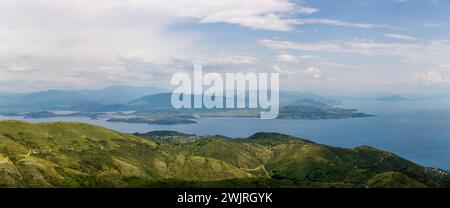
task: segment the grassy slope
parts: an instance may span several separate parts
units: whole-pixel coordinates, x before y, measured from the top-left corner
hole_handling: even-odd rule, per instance
[[[137,136],[121,133],[95,126],[79,123],[49,123],[33,124],[17,121],[0,121],[0,187],[127,187],[131,186],[146,187],[298,187],[437,187],[448,186],[448,172],[420,167],[391,153],[382,151],[369,147],[361,147],[353,149],[335,148],[284,135],[260,133],[246,139],[240,140],[218,137],[201,137],[172,133],[146,134]]]

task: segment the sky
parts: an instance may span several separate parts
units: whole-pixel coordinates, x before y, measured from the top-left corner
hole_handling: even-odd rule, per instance
[[[419,94],[444,94],[450,91],[450,0],[216,0],[64,0],[1,0],[0,5],[0,92],[25,92],[50,89],[80,89],[99,88],[115,85],[128,85],[153,86],[171,90],[170,79],[175,72],[192,72],[194,64],[203,64],[205,72],[280,72],[281,90],[308,91],[331,95],[336,94],[388,93]]]

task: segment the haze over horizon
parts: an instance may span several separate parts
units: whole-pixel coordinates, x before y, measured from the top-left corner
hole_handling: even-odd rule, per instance
[[[217,0],[213,2],[205,0],[182,0],[166,2],[151,0],[102,0],[98,1],[76,0],[61,1],[47,0],[3,0],[0,4],[0,92],[26,92],[50,89],[98,89],[115,85],[153,86],[170,90],[170,79],[173,73],[181,71],[191,73],[194,64],[204,64],[204,72],[280,72],[281,90],[306,91],[327,94],[401,93],[410,94],[444,94],[450,90],[450,2],[446,0],[421,1],[417,0],[385,0],[379,1],[357,0],[332,1],[322,0],[304,0],[300,1],[284,0]]]

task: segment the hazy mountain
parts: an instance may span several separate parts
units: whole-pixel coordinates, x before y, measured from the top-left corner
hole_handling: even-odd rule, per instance
[[[387,101],[391,102],[406,101],[411,101],[411,99],[405,98],[401,96],[397,95],[392,95],[383,97],[377,99],[377,101]]]
[[[157,93],[136,98],[126,102],[121,102],[147,92],[147,88],[117,86],[98,90],[71,91],[53,90],[26,94],[10,100],[10,105],[0,105],[0,112],[7,113],[22,112],[30,112],[32,116],[41,116],[56,117],[46,111],[59,110],[63,110],[87,112],[106,112],[135,111],[134,117],[120,118],[109,118],[109,121],[141,123],[146,123],[163,122],[169,124],[175,124],[189,122],[194,122],[185,117],[187,116],[200,115],[200,117],[259,117],[259,111],[264,109],[248,109],[249,97],[248,91],[245,96],[247,109],[228,108],[224,109],[206,109],[208,108],[196,109],[191,108],[185,109],[173,109],[171,102],[172,93],[168,92],[164,93]],[[371,115],[359,112],[355,109],[348,109],[335,107],[339,101],[311,93],[291,92],[286,92],[282,91],[280,94],[280,111],[279,118],[290,119],[337,119],[357,117],[366,117]],[[199,95],[191,95],[191,106],[194,106],[194,100],[198,97],[204,99]],[[226,92],[223,97],[215,97],[222,101],[226,107]],[[237,104],[237,99],[240,94],[233,97]],[[84,114],[90,117],[98,115]]]
[[[334,106],[327,103],[322,102],[314,99],[309,99],[305,98],[307,99],[302,99],[298,100],[291,105],[299,106],[308,107],[325,108],[328,108]]]
[[[260,109],[239,109],[235,108],[217,109],[183,109],[181,110],[173,109],[171,102],[172,93],[168,92],[164,93],[157,93],[146,95],[154,89],[143,87],[115,86],[99,90],[73,90],[69,91],[59,90],[51,90],[32,93],[10,97],[7,102],[0,104],[0,112],[7,113],[22,112],[31,112],[32,115],[53,117],[46,111],[62,110],[88,112],[104,112],[135,111],[139,113],[130,118],[113,118],[109,121],[129,121],[143,123],[153,123],[156,118],[176,124],[181,120],[172,120],[179,116],[183,116],[198,114],[204,117],[258,117]],[[280,91],[280,113],[279,118],[292,119],[335,119],[372,116],[367,114],[359,112],[355,109],[347,109],[334,107],[339,103],[339,101],[311,93],[303,92],[298,92]],[[224,91],[224,97],[215,97],[222,101],[226,107],[226,94]],[[200,95],[191,95],[191,107],[196,97],[203,99]],[[248,107],[249,99],[249,93],[247,90],[245,97],[246,106]],[[237,99],[242,93],[231,98],[237,103]],[[162,118],[161,116],[167,114],[175,115]]]
[[[351,109],[336,107],[332,104],[328,104],[323,102],[312,99],[301,99],[290,105],[285,105],[280,108],[280,112],[278,118],[287,119],[343,119],[348,118],[367,117],[371,117],[375,115],[373,115],[360,112],[356,109]]]
[[[64,110],[66,109],[70,111],[72,106],[87,106],[91,105],[96,106],[121,104],[140,97],[158,92],[160,90],[150,87],[117,86],[110,87],[98,90],[50,90],[14,95],[0,95],[0,111],[12,111],[16,110],[19,111],[24,110],[28,111],[39,110],[56,110],[60,109]]]
[[[98,90],[50,90],[21,94],[0,94],[0,112],[17,112],[38,111],[61,110],[90,111],[100,112],[113,111],[132,110],[149,111],[164,108],[171,108],[171,92],[161,93],[160,90],[150,87],[116,86],[110,87]],[[305,99],[314,100],[323,103],[333,105],[338,104],[338,101],[311,93],[282,91],[280,94],[280,105],[286,105],[295,104],[297,101]],[[248,100],[248,91],[246,97],[246,103]],[[224,97],[219,99],[225,100]],[[237,100],[237,96],[233,99]]]
[[[330,105],[335,105],[340,104],[340,101],[310,92],[299,92],[285,91],[281,91],[280,94],[280,104],[283,105],[291,105],[301,100],[313,100],[322,103]]]
[[[280,100],[280,105],[295,105],[303,102],[309,101],[310,106],[314,102],[320,106],[325,105],[334,105],[339,104],[339,101],[321,96],[313,93],[305,92],[297,92],[281,91],[279,96]],[[142,97],[129,102],[128,105],[131,109],[140,110],[146,109],[165,108],[171,108],[171,93],[159,93]],[[226,95],[224,92],[224,97],[218,98],[223,102],[225,107]],[[248,91],[245,98],[247,104],[249,100]],[[198,95],[192,95],[191,100],[193,102],[195,96],[200,96]],[[233,99],[237,100],[237,94]]]
[[[421,167],[392,153],[365,146],[349,149],[332,147],[293,137],[274,133],[259,133],[245,139],[232,139],[218,136],[212,137],[203,137],[167,132],[134,135],[126,134],[95,126],[79,123],[46,123],[34,124],[18,121],[0,121],[0,187],[450,187],[449,172],[441,170]]]
[[[156,94],[149,95],[139,98],[135,99],[127,103],[127,104],[130,109],[141,110],[153,110],[165,108],[170,108],[172,107],[171,103],[171,99],[172,93],[158,93]]]

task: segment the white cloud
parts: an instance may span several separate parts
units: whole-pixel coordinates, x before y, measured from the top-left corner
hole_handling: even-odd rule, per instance
[[[289,14],[297,12],[303,14],[309,14],[317,12],[316,8],[304,7],[298,4],[288,0],[218,0],[214,1],[206,0],[178,0],[162,2],[157,0],[149,1],[145,1],[132,1],[132,5],[141,9],[146,8],[153,13],[158,13],[166,15],[170,15],[182,18],[192,18],[201,23],[222,23],[237,24],[246,27],[257,29],[280,31],[287,31],[292,30],[295,23],[295,19],[291,18]]]
[[[413,80],[417,82],[419,82],[419,84],[423,84],[427,85],[434,84],[438,84],[449,83],[450,81],[450,79],[440,71],[436,70],[430,70],[430,71],[423,73],[415,73],[413,76]]]
[[[292,50],[313,52],[353,53],[373,56],[378,55],[385,55],[406,58],[434,63],[439,70],[439,64],[448,59],[450,52],[449,41],[428,41],[409,43],[385,43],[366,40],[349,40],[323,41],[307,43],[262,39],[260,43],[276,50],[279,65],[273,66],[272,60],[242,51],[222,51],[218,52],[215,44],[230,50],[235,49],[234,45],[223,47],[225,43],[216,43],[214,39],[205,38],[203,33],[184,28],[172,27],[181,24],[205,24],[220,23],[231,24],[255,30],[284,31],[292,31],[303,25],[323,25],[367,29],[398,29],[387,25],[361,23],[324,18],[308,18],[310,14],[317,13],[320,9],[302,6],[303,1],[283,0],[99,0],[94,1],[82,0],[1,0],[0,8],[0,91],[25,89],[35,90],[39,88],[81,88],[100,87],[113,84],[143,84],[168,85],[166,79],[173,72],[180,70],[191,70],[192,63],[199,63],[209,66],[214,66],[213,70],[268,70],[298,76],[292,79],[293,86],[298,87],[297,77],[302,76],[319,84],[329,76],[348,81],[347,86],[353,84],[349,77],[365,81],[367,75],[377,74],[359,68],[346,66],[352,63],[328,63],[316,56],[300,55],[291,55]],[[427,23],[423,26],[433,27],[446,24]],[[259,37],[268,33],[258,33]],[[340,62],[331,57],[333,62]]]
[[[218,65],[243,65],[254,64],[258,63],[260,60],[259,56],[248,54],[242,54],[232,53],[234,54],[226,53],[210,53],[210,54],[202,56],[188,58],[191,60],[195,63],[201,63],[205,65],[211,66]]]
[[[311,14],[315,13],[319,11],[319,9],[310,7],[301,7],[298,12],[302,14]]]
[[[351,91],[353,89],[356,91],[374,90],[382,87],[386,90],[403,90],[407,91],[423,85],[436,86],[434,85],[450,86],[450,75],[445,67],[448,66],[448,57],[450,57],[450,41],[444,40],[419,41],[412,43],[388,43],[369,40],[345,40],[310,42],[300,42],[284,41],[277,39],[263,39],[258,43],[283,54],[287,54],[298,51],[305,52],[312,52],[323,58],[310,61],[300,61],[292,67],[305,67],[305,70],[297,73],[296,79],[289,81],[290,85],[296,86],[300,79],[304,84],[306,82],[311,88],[315,87],[323,89],[327,88],[332,91],[335,88],[340,88]],[[363,56],[357,62],[355,54]],[[336,56],[346,58],[336,60]],[[423,69],[442,69],[428,71]],[[312,78],[308,80],[307,77]]]
[[[286,69],[281,67],[278,65],[273,65],[273,70],[276,72],[281,74],[282,75],[292,75],[296,74],[295,71]]]
[[[303,60],[308,60],[319,59],[320,57],[319,56],[311,55],[302,55],[298,57]]]
[[[22,83],[22,89],[28,84],[37,83],[42,87],[48,82],[48,87],[75,87],[82,88],[121,83],[132,83],[137,80],[149,80],[165,71],[171,71],[171,68],[163,69],[155,65],[171,67],[174,59],[187,60],[217,66],[244,64],[256,64],[260,58],[250,54],[241,54],[235,51],[221,52],[209,51],[197,45],[203,38],[201,33],[182,30],[171,30],[172,25],[189,21],[200,24],[213,23],[224,23],[235,24],[254,29],[263,29],[283,31],[292,29],[290,14],[304,7],[287,0],[221,0],[217,1],[201,0],[178,0],[170,1],[148,0],[100,0],[96,1],[78,0],[57,1],[53,0],[1,0],[0,5],[0,58],[0,81],[5,83],[13,81]],[[0,85],[0,91],[20,90],[20,86]],[[300,13],[312,13],[314,9],[305,7]],[[133,64],[126,66],[123,59],[134,59]],[[148,67],[146,71],[134,69]]]
[[[447,25],[447,23],[445,22],[426,22],[422,24],[423,27],[430,28],[441,28]]]
[[[385,34],[382,36],[395,39],[404,40],[417,40],[417,38],[410,36],[403,35],[399,34]]]
[[[285,62],[292,62],[294,63],[299,62],[299,59],[295,56],[288,54],[281,54],[276,57],[278,61]]]
[[[417,61],[430,62],[435,64],[439,63],[443,60],[447,60],[450,55],[450,41],[444,40],[435,40],[422,43],[389,43],[377,42],[369,40],[345,40],[329,41],[311,42],[307,43],[276,40],[264,39],[259,41],[260,44],[275,50],[292,50],[312,52],[351,53],[372,56],[379,55],[399,57],[411,61]]]
[[[285,53],[284,53],[277,55],[276,58],[277,61],[284,62],[297,63],[303,61],[310,61],[315,60],[320,58],[320,57],[312,55],[302,55],[298,56],[292,55]]]
[[[440,64],[440,67],[443,68],[450,68],[450,64]]]
[[[398,28],[393,27],[386,25],[371,24],[365,23],[356,23],[333,19],[325,19],[309,18],[305,18],[303,19],[298,19],[298,20],[297,24],[302,25],[302,24],[311,25],[324,25],[339,26],[357,28],[369,29],[372,28],[379,28],[398,29]]]
[[[322,73],[321,72],[318,68],[312,67],[308,67],[303,73],[306,75],[311,76],[316,79],[318,79],[322,77]]]

